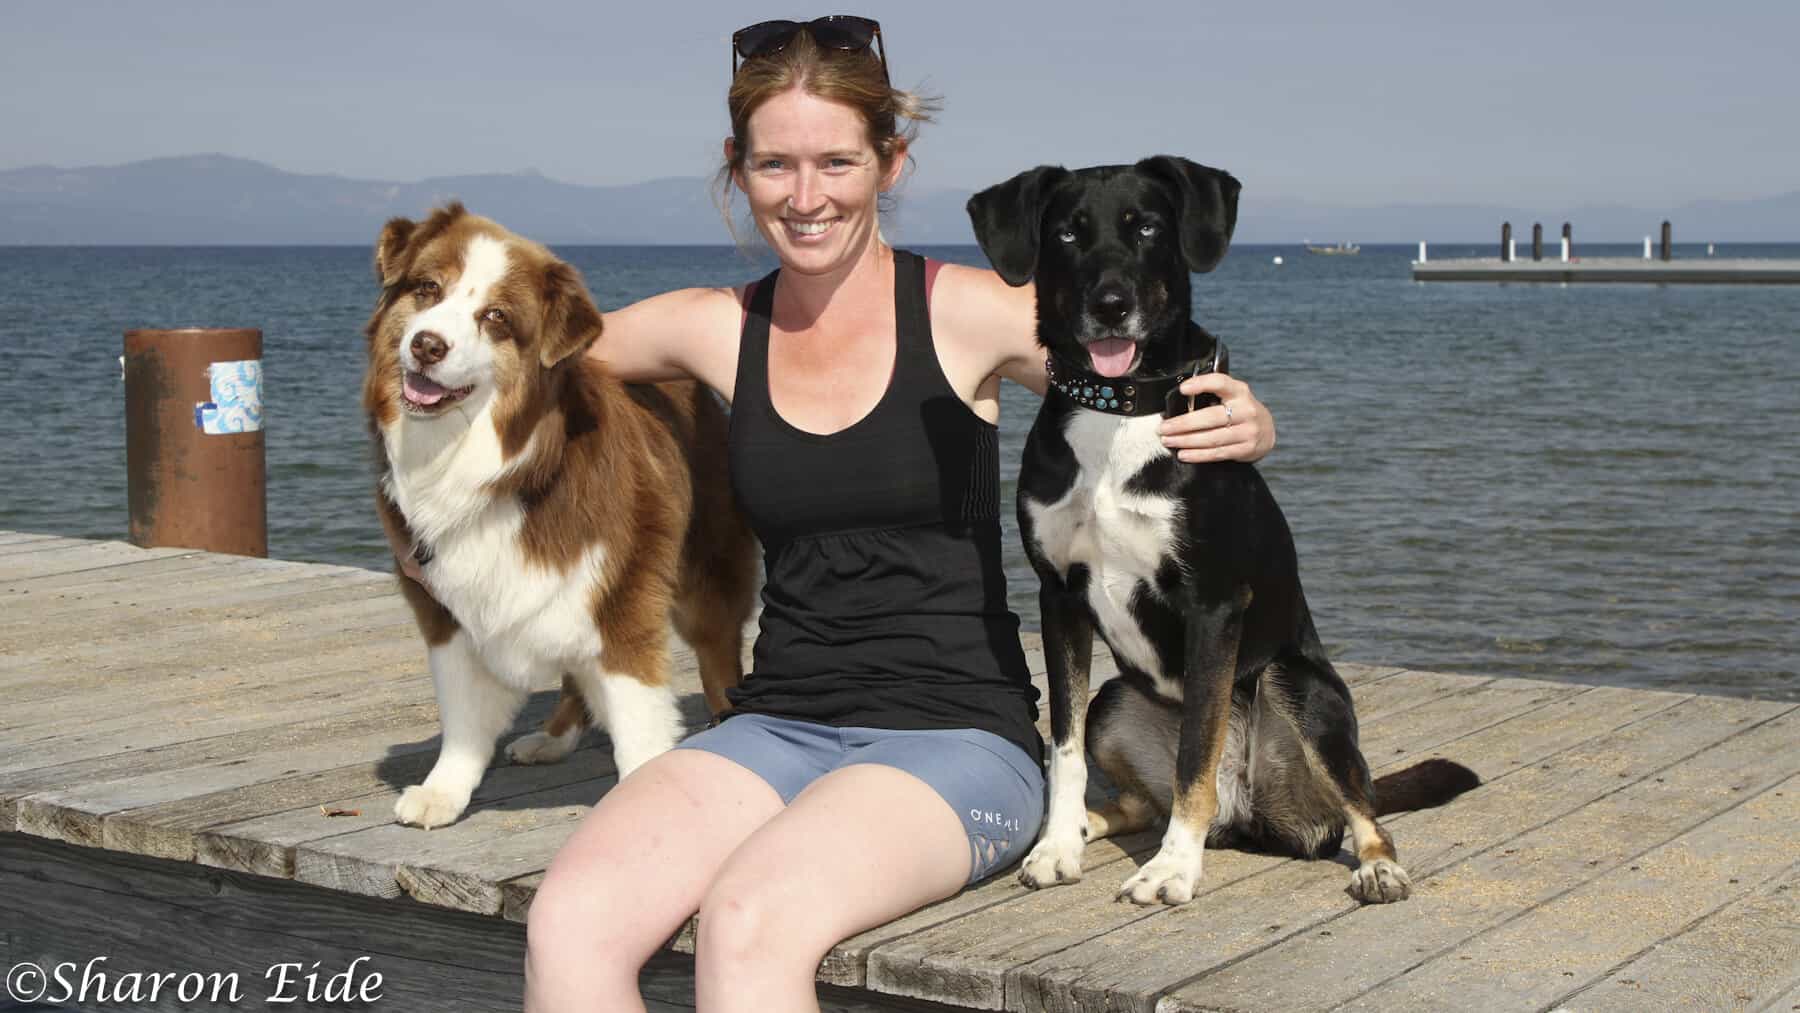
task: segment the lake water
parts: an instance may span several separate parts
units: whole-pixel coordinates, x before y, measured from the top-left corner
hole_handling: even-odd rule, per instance
[[[1323,640],[1339,659],[1431,669],[1800,698],[1800,287],[1416,284],[1408,276],[1413,247],[1372,247],[1353,257],[1311,257],[1296,247],[1244,247],[1196,284],[1196,316],[1230,345],[1234,369],[1275,412],[1281,445],[1261,466],[1295,531],[1306,590]],[[366,428],[358,406],[364,323],[377,292],[366,248],[0,248],[0,342],[12,361],[0,374],[0,528],[121,539],[127,526],[120,352],[126,328],[239,325],[263,329],[271,555],[386,569],[391,563],[372,510]],[[581,269],[604,308],[676,287],[743,282],[767,269],[730,248],[576,247],[557,251]],[[1009,384],[1003,399],[1002,456],[1007,501],[1036,398]],[[1035,586],[1007,518],[1012,600],[1028,627],[1036,628]],[[1800,257],[1800,247],[1728,246],[1717,255]],[[972,246],[920,250],[958,262],[982,263]],[[1432,258],[1490,253],[1487,247],[1433,246]],[[1638,246],[1586,247],[1583,254],[1636,256]],[[1678,257],[1704,257],[1704,247],[1678,247]]]

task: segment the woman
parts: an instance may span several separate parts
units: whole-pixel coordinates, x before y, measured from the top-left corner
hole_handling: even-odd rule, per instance
[[[1034,699],[1001,574],[996,420],[1001,376],[1043,394],[1046,382],[1030,287],[1012,290],[990,271],[924,262],[882,241],[877,200],[898,180],[910,141],[896,118],[923,119],[917,98],[889,86],[877,25],[859,17],[758,24],[737,33],[725,167],[781,267],[755,286],[669,292],[610,314],[591,353],[632,382],[696,377],[733,402],[731,457],[734,487],[764,546],[768,583],[753,669],[722,722],[640,768],[603,797],[551,865],[528,916],[527,1007],[533,1010],[640,1010],[639,968],[697,910],[696,1000],[703,1011],[812,1009],[818,961],[837,941],[951,894],[1024,854],[1036,836],[1044,799]],[[1257,460],[1274,445],[1274,424],[1243,382],[1216,373],[1187,381],[1186,393],[1213,392],[1232,408],[1206,408],[1165,423],[1165,441],[1184,461]]]

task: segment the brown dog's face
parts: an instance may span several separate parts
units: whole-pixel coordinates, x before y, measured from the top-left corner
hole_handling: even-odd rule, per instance
[[[501,409],[545,381],[558,365],[584,349],[601,331],[601,319],[577,272],[543,248],[451,203],[421,223],[396,218],[385,225],[375,250],[376,270],[384,291],[367,329],[369,368],[365,384],[365,406],[380,425],[389,426],[403,416],[421,420],[455,417],[466,423],[491,408]]]

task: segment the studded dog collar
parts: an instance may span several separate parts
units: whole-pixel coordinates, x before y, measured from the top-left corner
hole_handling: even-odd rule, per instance
[[[1196,360],[1177,373],[1148,377],[1107,377],[1073,366],[1051,354],[1046,357],[1046,368],[1050,387],[1085,409],[1118,416],[1137,417],[1160,413],[1167,418],[1219,402],[1214,395],[1182,396],[1178,386],[1189,377],[1211,372],[1228,372],[1229,354],[1224,343],[1215,339],[1214,354],[1208,362]]]

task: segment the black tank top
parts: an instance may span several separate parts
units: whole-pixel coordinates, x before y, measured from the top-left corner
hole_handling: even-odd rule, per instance
[[[742,332],[730,427],[730,471],[735,493],[764,548],[766,578],[752,670],[730,696],[732,714],[761,713],[848,727],[899,729],[975,728],[997,733],[1041,761],[1034,689],[1018,638],[1019,618],[1008,609],[1001,552],[997,430],[962,403],[941,370],[930,330],[923,258],[899,249],[894,252],[897,344],[891,382],[873,410],[847,428],[826,436],[799,430],[780,417],[770,401],[768,375],[769,324],[778,271],[754,287]]]

